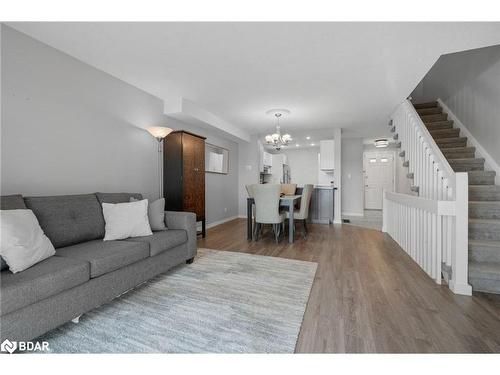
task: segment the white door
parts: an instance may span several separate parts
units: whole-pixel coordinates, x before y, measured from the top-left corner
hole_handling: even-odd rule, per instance
[[[373,151],[373,152],[364,152],[364,167],[365,189],[365,209],[382,209],[382,198],[383,190],[390,191],[394,191],[394,153],[389,151],[381,152]]]

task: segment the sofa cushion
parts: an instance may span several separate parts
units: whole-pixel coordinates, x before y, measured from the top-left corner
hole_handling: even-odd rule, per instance
[[[164,251],[172,248],[187,242],[187,232],[184,230],[168,229],[170,230],[157,231],[153,232],[153,235],[149,236],[138,237],[130,238],[124,241],[133,242],[143,242],[149,244],[149,255],[154,256]]]
[[[22,209],[26,209],[26,206],[23,198],[21,194],[18,194],[14,195],[0,196],[0,209],[3,210]]]
[[[84,195],[49,196],[45,197],[25,197],[26,206],[35,213],[44,232],[56,248],[67,246],[104,237],[104,220],[99,202],[94,194],[88,194]]]
[[[17,194],[15,195],[0,196],[0,210],[27,209],[23,199],[22,195]],[[0,271],[8,268],[7,264],[0,255]]]
[[[94,278],[113,271],[136,262],[149,256],[149,244],[143,243],[120,241],[109,241],[95,240],[57,249],[56,256],[65,257],[86,261],[90,263],[90,277]]]
[[[141,194],[137,193],[105,193],[97,192],[96,195],[101,206],[103,202],[104,203],[114,203],[112,204],[130,202],[130,198],[133,198],[137,200],[141,200],[143,199]]]
[[[1,280],[0,285],[1,296],[0,307],[0,315],[4,315],[44,299],[81,284],[89,280],[90,270],[89,262],[73,259],[53,256],[21,272],[14,274],[7,270],[1,272],[0,275]]]

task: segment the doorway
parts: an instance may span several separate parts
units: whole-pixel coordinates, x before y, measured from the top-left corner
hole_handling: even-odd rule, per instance
[[[382,210],[383,194],[383,190],[394,192],[395,176],[395,164],[394,162],[395,156],[393,151],[365,151],[363,159],[364,171],[364,179],[365,185],[364,189],[365,193],[364,195],[365,209],[378,210]]]

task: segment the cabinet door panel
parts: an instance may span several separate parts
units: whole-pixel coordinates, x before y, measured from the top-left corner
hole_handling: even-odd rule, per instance
[[[196,196],[195,202],[195,211],[197,215],[200,219],[205,217],[205,142],[202,138],[197,138],[194,143],[195,163],[195,184],[194,188]]]
[[[185,133],[183,135],[183,207],[184,211],[192,212],[196,212],[196,191],[195,187],[196,183],[196,171],[195,144],[194,139],[197,138]]]

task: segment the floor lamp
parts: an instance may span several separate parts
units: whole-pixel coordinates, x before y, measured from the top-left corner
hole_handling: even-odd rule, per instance
[[[161,126],[151,127],[147,128],[148,132],[154,137],[155,137],[158,142],[158,156],[157,169],[157,173],[159,188],[159,198],[163,198],[162,168],[163,162],[162,154],[163,150],[163,139],[173,131],[170,128]]]

